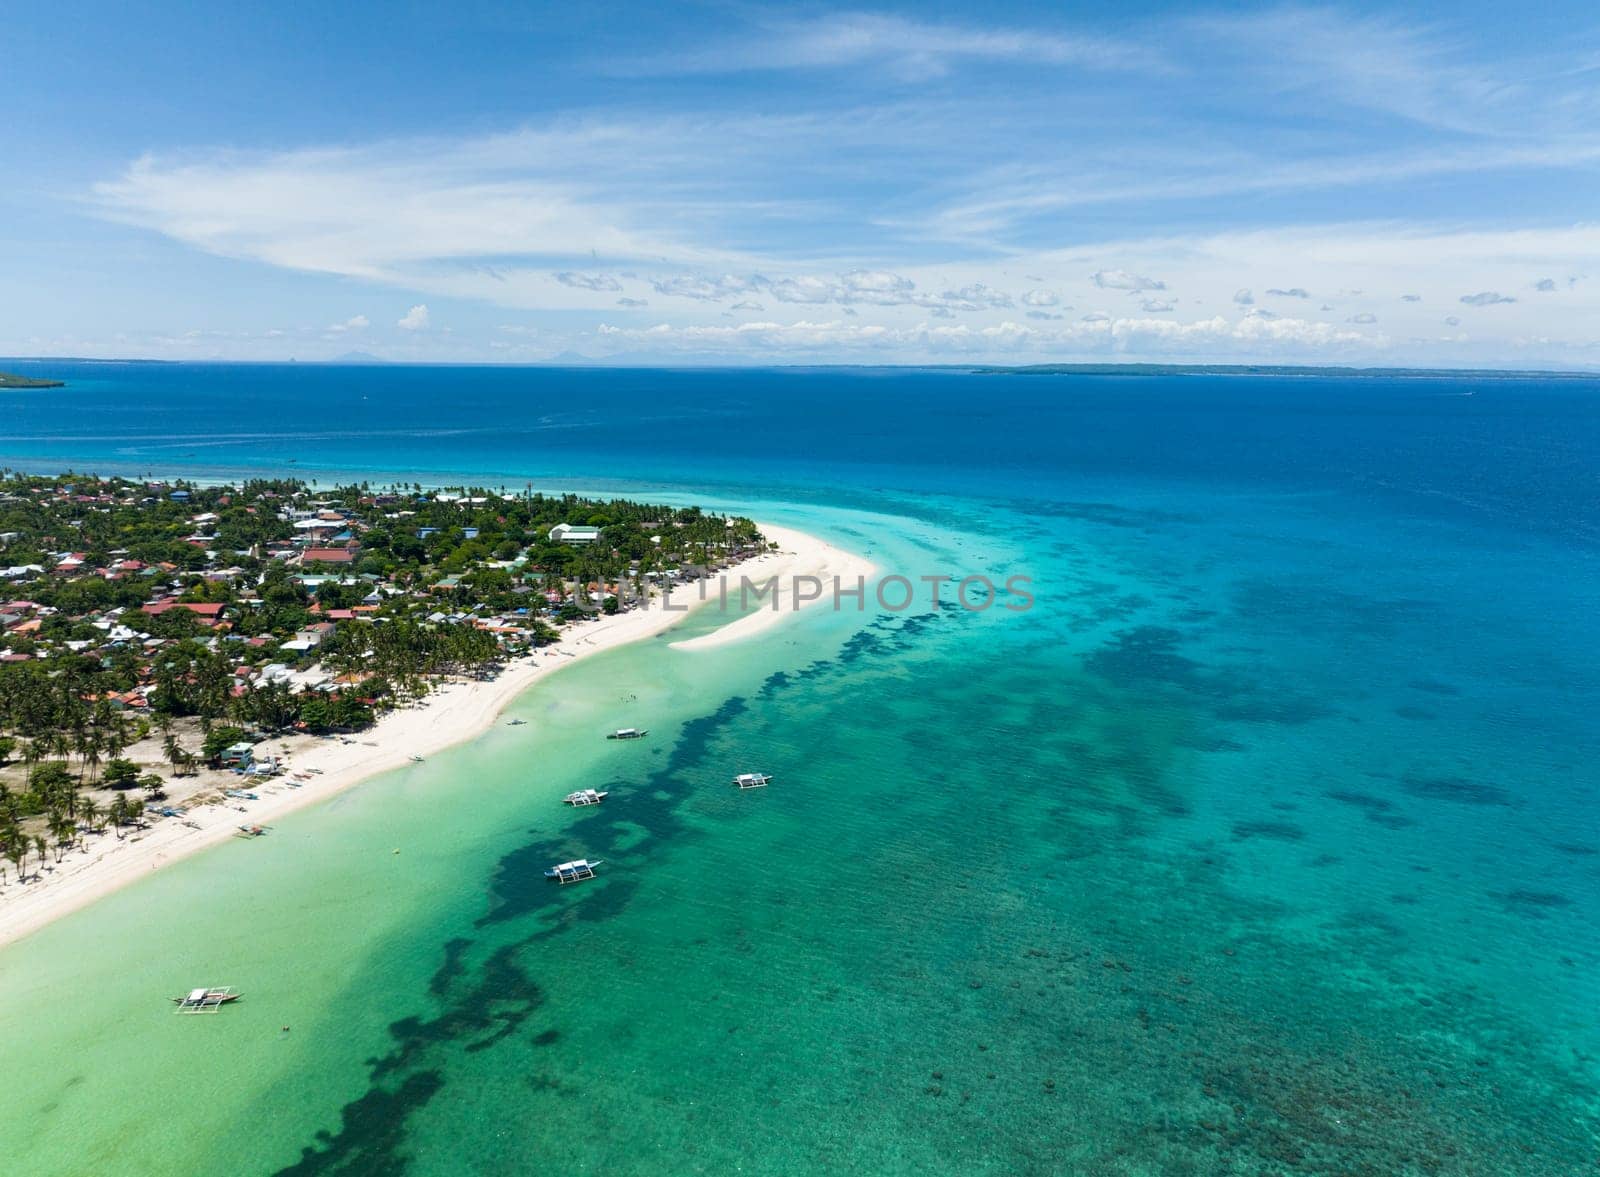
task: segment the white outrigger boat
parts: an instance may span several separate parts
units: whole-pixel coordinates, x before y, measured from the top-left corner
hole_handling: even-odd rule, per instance
[[[648,729],[621,728],[607,735],[606,739],[617,740],[627,740],[644,738],[648,733]]]
[[[238,1000],[241,995],[232,985],[223,987],[197,988],[182,996],[171,998],[177,1007],[175,1013],[186,1014],[215,1013],[219,1011],[222,1005]]]
[[[733,782],[740,790],[765,787],[773,780],[771,774],[755,773],[743,773],[733,777]]]
[[[580,859],[552,866],[544,872],[546,877],[554,880],[563,885],[594,878],[596,874],[595,867],[602,864],[603,860]]]
[[[591,788],[573,792],[564,798],[564,803],[573,806],[586,806],[598,804],[604,801],[608,795],[608,791],[599,791]]]

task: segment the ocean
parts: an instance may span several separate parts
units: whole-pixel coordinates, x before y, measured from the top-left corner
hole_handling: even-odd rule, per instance
[[[13,1171],[52,1174],[1006,1174],[1573,1174],[1594,1170],[1600,1122],[1600,769],[1600,382],[1560,379],[981,375],[952,370],[632,370],[71,364],[49,365],[69,388],[1,394],[0,464],[11,468],[573,489],[705,503],[815,532],[905,577],[1027,577],[1031,609],[935,607],[813,609],[743,644],[674,652],[669,635],[578,663],[527,691],[507,714],[528,720],[294,814],[265,838],[204,852],[0,952],[0,1135]],[[216,1018],[173,1018],[166,996],[200,982],[239,985],[246,999]],[[600,878],[573,888],[546,884],[543,867],[582,854],[606,859]],[[604,807],[571,811],[558,798],[588,785],[613,790]],[[771,788],[741,794],[727,778],[751,765],[775,774]],[[646,742],[600,740],[614,726],[649,727]]]

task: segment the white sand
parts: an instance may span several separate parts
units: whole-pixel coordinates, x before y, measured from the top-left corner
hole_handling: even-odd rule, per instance
[[[752,589],[746,600],[760,608],[707,634],[670,644],[675,650],[702,650],[749,638],[773,626],[799,609],[835,603],[835,587],[852,593],[860,586],[870,598],[873,566],[868,560],[791,529],[763,524],[760,529],[781,550],[725,573],[730,610],[738,610],[741,573],[758,587],[774,576],[778,579],[773,594],[757,597]],[[856,597],[842,597],[842,607],[854,609]],[[815,578],[818,583],[807,582],[806,577]]]
[[[373,728],[347,740],[301,736],[271,739],[261,748],[286,760],[288,773],[312,774],[296,789],[286,776],[253,782],[230,781],[259,796],[257,801],[230,798],[213,804],[191,805],[183,819],[165,818],[119,842],[111,832],[92,835],[86,848],[74,850],[29,883],[0,886],[0,946],[9,943],[183,857],[236,836],[241,825],[269,825],[287,813],[317,803],[361,781],[470,739],[490,727],[507,704],[530,684],[584,657],[656,634],[683,620],[682,603],[693,609],[720,607],[715,577],[702,604],[694,586],[680,586],[672,593],[673,612],[658,604],[570,626],[558,642],[510,665],[492,682],[455,682],[435,688],[423,702],[386,713]],[[848,588],[872,572],[872,564],[807,534],[764,524],[761,529],[782,550],[748,560],[723,572],[730,589],[728,609],[737,610],[740,576],[756,581],[777,575],[782,585],[779,611],[765,608],[698,638],[674,644],[676,649],[702,649],[755,635],[793,614],[792,577],[816,576],[825,582],[824,600],[831,601],[832,578],[838,575]]]

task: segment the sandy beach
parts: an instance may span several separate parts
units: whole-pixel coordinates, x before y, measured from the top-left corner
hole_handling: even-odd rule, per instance
[[[651,606],[568,626],[558,642],[508,664],[494,680],[440,683],[423,701],[385,713],[373,728],[346,738],[298,735],[272,738],[260,746],[286,764],[286,775],[244,785],[259,799],[229,799],[189,807],[183,819],[166,818],[119,841],[110,831],[98,833],[26,885],[12,882],[0,889],[0,947],[188,855],[238,836],[241,826],[268,825],[290,812],[318,803],[362,781],[470,739],[489,728],[509,702],[535,682],[584,657],[658,634],[683,621],[690,612],[722,608],[715,575],[702,601],[694,584],[673,589],[671,612],[653,600]],[[700,637],[672,644],[678,650],[705,649],[756,636],[794,613],[793,578],[818,577],[826,586],[820,599],[800,602],[802,609],[831,601],[834,576],[848,589],[874,569],[868,561],[803,532],[762,523],[761,530],[779,548],[718,573],[729,586],[728,610],[737,610],[740,577],[762,582],[777,576],[780,587],[779,608],[768,605]]]

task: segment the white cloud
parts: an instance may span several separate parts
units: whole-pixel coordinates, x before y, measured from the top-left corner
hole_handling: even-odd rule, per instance
[[[732,309],[736,311],[761,312],[763,309],[762,305],[750,300],[745,300],[733,305]]]
[[[1288,288],[1289,289],[1269,288],[1265,293],[1270,296],[1291,297],[1302,299],[1307,299],[1310,297],[1309,293],[1306,289],[1298,287]]]
[[[618,292],[622,290],[622,284],[613,277],[603,274],[591,274],[579,272],[566,271],[555,274],[557,281],[569,287],[595,291]]]
[[[361,330],[366,328],[371,324],[366,316],[358,314],[342,322],[330,325],[327,329],[328,333],[338,334]]]
[[[1174,303],[1161,299],[1146,299],[1141,302],[1141,309],[1148,313],[1157,313],[1170,312],[1175,309]]]
[[[1368,312],[1362,312],[1349,317],[1346,321],[1352,324],[1367,325],[1374,324],[1378,321],[1375,314]]]
[[[1550,278],[1546,278],[1538,281],[1535,285],[1535,289],[1540,292],[1554,292],[1557,288],[1556,282]]]
[[[1484,291],[1474,294],[1460,296],[1459,301],[1464,304],[1477,307],[1506,303],[1515,303],[1517,299],[1511,296],[1506,296],[1494,291]]]
[[[1302,347],[1339,350],[1383,343],[1329,324],[1296,319],[1249,316],[1232,322],[1220,316],[1192,322],[1095,314],[1077,323],[1057,326],[1031,326],[1009,321],[983,326],[923,322],[903,327],[803,319],[786,324],[768,320],[736,324],[659,324],[639,331],[602,323],[597,333],[609,341],[682,353],[819,352],[844,355],[913,349],[931,355],[954,354],[967,356],[1149,354],[1211,356],[1273,354]]]
[[[807,20],[778,23],[753,36],[713,43],[700,52],[658,56],[623,64],[623,70],[650,73],[730,73],[757,70],[868,68],[902,79],[917,80],[941,76],[958,63],[1017,62],[1106,70],[1159,68],[1159,57],[1145,45],[1098,36],[1072,36],[1040,29],[985,28],[917,21],[893,15],[866,13],[834,13]]]
[[[1420,295],[1414,294],[1405,294],[1401,296],[1401,300],[1407,302],[1419,302],[1422,300]]]
[[[1251,290],[1247,288],[1242,288],[1234,292],[1232,297],[1232,301],[1237,304],[1245,306],[1253,305],[1255,301]]]
[[[1020,299],[1023,305],[1033,307],[1052,307],[1059,304],[1059,296],[1053,291],[1045,289],[1036,289],[1025,292]]]
[[[424,304],[418,304],[412,306],[406,314],[398,320],[396,325],[400,328],[407,331],[421,331],[427,329],[429,325],[429,308]]]
[[[1166,290],[1165,282],[1131,273],[1121,269],[1095,271],[1091,276],[1091,280],[1098,288],[1137,292]]]
[[[652,285],[657,293],[665,296],[689,298],[699,301],[718,301],[727,297],[740,295],[752,290],[752,281],[731,275],[708,277],[693,275],[678,275],[653,281]]]
[[[648,304],[647,300],[628,297],[618,298],[616,305],[624,307],[637,308],[647,306]]]

